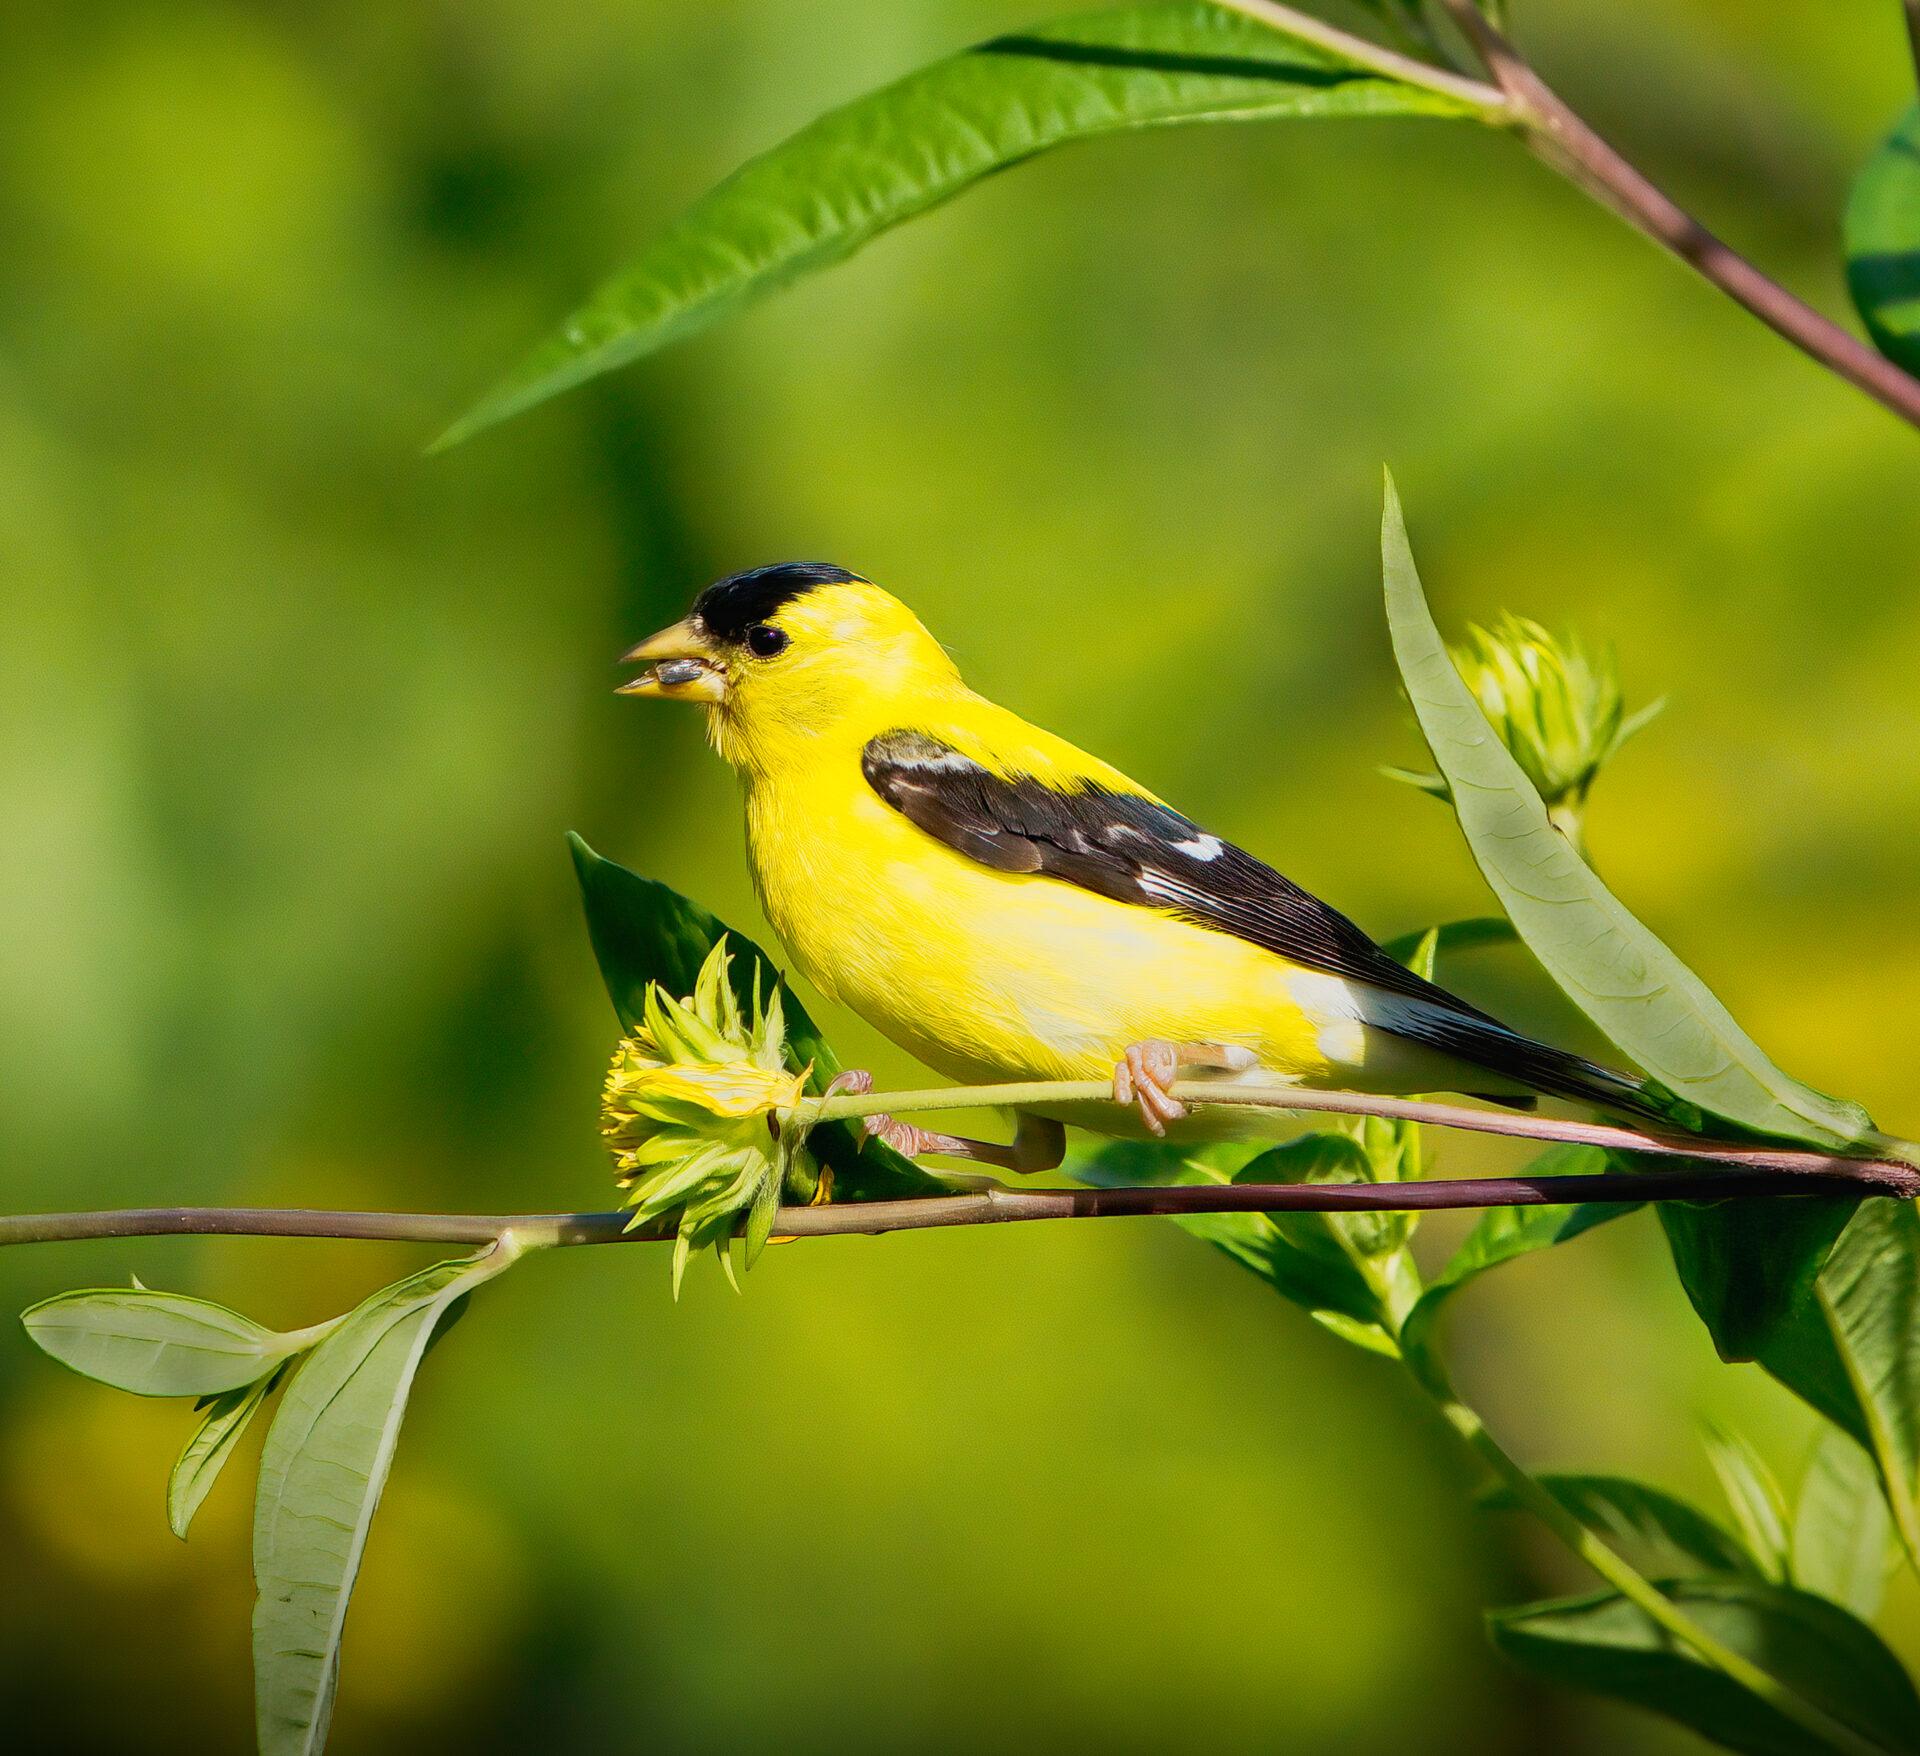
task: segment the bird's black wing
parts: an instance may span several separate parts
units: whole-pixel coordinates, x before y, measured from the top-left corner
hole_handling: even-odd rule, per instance
[[[1349,920],[1264,863],[1155,800],[1090,784],[1068,793],[1034,778],[999,776],[952,747],[921,732],[897,731],[874,738],[863,749],[863,773],[879,796],[917,826],[955,850],[994,870],[1054,877],[1121,902],[1164,911],[1238,937],[1304,966],[1476,1015],[1472,1009],[1398,963]]]
[[[863,748],[863,773],[878,796],[929,835],[989,869],[1051,877],[1121,902],[1162,911],[1247,941],[1297,964],[1395,995],[1372,1020],[1380,1027],[1544,1091],[1634,1115],[1655,1115],[1633,1079],[1522,1035],[1397,962],[1348,919],[1266,864],[1155,800],[1090,784],[1066,792],[1031,776],[1009,777],[995,773],[939,738],[908,729],[878,735]]]

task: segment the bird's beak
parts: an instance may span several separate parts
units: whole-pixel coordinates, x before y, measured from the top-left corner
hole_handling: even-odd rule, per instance
[[[684,619],[638,643],[621,656],[621,663],[645,663],[651,667],[639,676],[619,686],[616,693],[666,699],[718,703],[726,697],[726,675],[713,644],[694,622]]]

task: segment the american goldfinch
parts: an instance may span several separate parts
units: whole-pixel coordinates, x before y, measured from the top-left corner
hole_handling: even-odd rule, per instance
[[[1240,848],[1194,823],[1117,770],[969,690],[944,650],[901,601],[860,576],[834,565],[796,561],[735,574],[706,588],[685,619],[634,646],[623,659],[649,667],[620,692],[703,704],[711,742],[742,779],[751,870],[766,914],[802,973],[932,1068],[963,1082],[1112,1079],[1115,1102],[1019,1114],[1012,1146],[958,1139],[880,1118],[876,1129],[903,1151],[971,1159],[1023,1172],[1052,1168],[1064,1154],[1064,1121],[1107,1133],[1215,1137],[1257,1126],[1253,1112],[1206,1108],[1193,1115],[1168,1092],[1175,1075],[1388,1092],[1450,1091],[1519,1102],[1538,1092],[1632,1115],[1647,1112],[1634,1080],[1519,1034],[1397,963],[1352,922]]]

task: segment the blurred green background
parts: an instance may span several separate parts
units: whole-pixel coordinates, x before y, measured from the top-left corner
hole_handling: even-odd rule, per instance
[[[1380,463],[1393,462],[1443,621],[1513,609],[1617,646],[1633,697],[1674,703],[1603,781],[1590,826],[1599,863],[1787,1066],[1911,1133],[1920,735],[1917,441],[1501,140],[1437,123],[1298,124],[1121,139],[1023,168],[747,319],[428,463],[420,446],[591,281],[732,165],[829,104],[1035,13],[1018,0],[257,5],[12,0],[0,52],[0,913],[0,1159],[11,1209],[175,1201],[500,1209],[605,1205],[594,1099],[614,1030],[578,923],[565,828],[756,930],[732,786],[690,716],[614,700],[614,654],[719,573],[779,557],[838,559],[908,596],[986,692],[1098,750],[1384,933],[1486,906],[1447,812],[1374,772],[1418,755],[1383,637],[1375,551]],[[1683,1734],[1523,1682],[1482,1649],[1483,1604],[1583,1583],[1521,1528],[1470,1509],[1471,1472],[1402,1383],[1167,1226],[1125,1221],[779,1248],[738,1300],[700,1271],[677,1310],[651,1250],[543,1258],[489,1294],[424,1375],[348,1633],[338,1752],[1099,1749],[1323,1752],[1683,1749]],[[249,1743],[247,1465],[220,1485],[185,1548],[165,1533],[160,1490],[187,1411],[109,1394],[57,1371],[15,1335],[0,1342],[0,1708],[46,1752],[240,1752]],[[1844,185],[1911,84],[1891,0],[1523,0],[1521,30],[1572,97],[1675,190],[1831,310]],[[1530,1464],[1627,1469],[1705,1493],[1697,1413],[1741,1423],[1792,1479],[1809,1422],[1752,1369],[1716,1366],[1644,1218],[1494,1277],[1454,1320],[1462,1379]],[[423,1253],[349,1244],[161,1241],[9,1252],[0,1307],[137,1273],[293,1325],[338,1311]],[[1476,997],[1572,1038],[1573,1020],[1499,956],[1449,972]],[[829,1008],[843,1051],[898,1081],[915,1070]],[[1884,1624],[1903,1654],[1920,1653],[1920,1604],[1909,1591]],[[1506,1162],[1449,1140],[1454,1173]]]

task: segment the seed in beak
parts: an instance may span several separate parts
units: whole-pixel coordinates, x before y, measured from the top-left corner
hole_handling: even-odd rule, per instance
[[[661,662],[654,669],[654,677],[661,686],[670,687],[694,682],[712,668],[697,658],[676,658]]]

